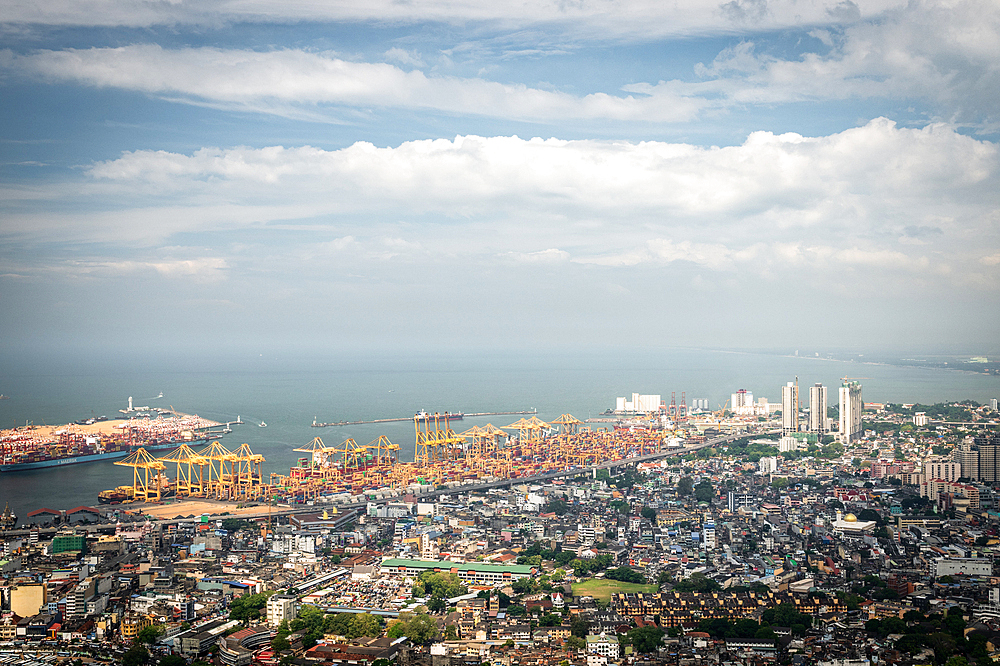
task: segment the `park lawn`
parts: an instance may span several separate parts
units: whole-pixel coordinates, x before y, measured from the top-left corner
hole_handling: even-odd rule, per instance
[[[625,593],[654,593],[658,590],[658,586],[654,584],[642,584],[625,582],[606,579],[591,579],[572,584],[573,595],[578,596],[591,596],[600,601],[608,602],[612,594],[620,592]]]

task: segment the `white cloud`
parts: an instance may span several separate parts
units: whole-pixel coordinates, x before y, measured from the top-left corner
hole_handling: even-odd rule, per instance
[[[506,255],[521,263],[536,264],[546,264],[561,263],[570,259],[570,254],[563,250],[556,248],[548,248],[548,249],[532,252],[524,253],[512,252]]]
[[[582,96],[472,78],[429,76],[418,70],[406,71],[388,63],[360,63],[343,60],[330,54],[290,50],[264,52],[207,48],[166,49],[150,44],[121,47],[40,51],[26,56],[0,52],[0,67],[46,80],[125,89],[163,96],[169,100],[230,106],[268,113],[295,114],[314,105],[354,106],[384,108],[397,107],[530,120],[589,119],[602,118],[650,122],[674,122],[693,119],[708,102],[686,97],[677,86],[663,82],[653,93],[641,97],[613,95],[601,92]]]
[[[385,52],[386,59],[392,61],[405,65],[416,67],[425,67],[426,65],[418,51],[408,51],[398,47],[394,47]]]
[[[804,52],[792,60],[760,51],[749,40],[723,50],[710,65],[695,68],[706,80],[705,94],[711,89],[735,103],[779,103],[806,100],[839,100],[855,98],[914,98],[930,101],[944,118],[989,123],[998,121],[995,92],[1000,85],[1000,4],[989,0],[957,0],[946,2],[920,0],[886,12],[876,20],[844,20],[848,25],[836,33],[819,29],[808,32],[830,48],[826,53]]]
[[[141,26],[190,24],[216,26],[228,22],[370,21],[384,23],[442,22],[454,24],[484,23],[509,29],[550,25],[601,38],[624,36],[642,37],[726,32],[749,23],[763,29],[851,20],[858,12],[844,12],[844,7],[854,4],[843,0],[822,0],[805,4],[791,0],[738,0],[719,4],[697,0],[681,0],[665,3],[654,0],[594,0],[586,2],[566,2],[552,0],[514,5],[476,0],[418,0],[410,3],[391,0],[351,0],[328,2],[323,0],[277,3],[261,0],[174,0],[166,3],[147,0],[47,0],[43,3],[26,0],[10,0],[5,3],[3,21],[8,24],[112,26]],[[877,15],[887,9],[906,5],[902,0],[870,0],[863,3],[865,16]]]
[[[249,230],[282,239],[283,245],[299,246],[311,262],[337,256],[337,262],[360,272],[365,261],[403,258],[423,263],[461,257],[507,257],[520,263],[617,269],[672,266],[678,269],[768,276],[793,271],[888,272],[917,279],[940,274],[960,282],[970,266],[983,266],[1000,250],[1000,232],[994,222],[1000,210],[1000,156],[996,146],[937,123],[913,130],[880,118],[860,127],[823,137],[755,132],[740,146],[703,148],[685,144],[463,136],[450,140],[411,141],[389,149],[361,142],[334,152],[311,147],[205,148],[190,154],[138,150],[85,169],[83,181],[31,192],[36,210],[29,215],[13,208],[0,218],[0,235],[9,240],[159,244],[184,234]],[[114,201],[123,208],[102,212],[65,213],[76,202]]]
[[[132,277],[144,274],[156,274],[167,278],[190,279],[203,282],[223,280],[229,267],[227,260],[221,257],[198,257],[183,259],[128,260],[112,260],[100,259],[74,260],[45,266],[44,270],[67,274],[79,277]]]
[[[999,122],[995,92],[1000,86],[1000,4],[989,0],[917,0],[904,6],[893,3],[861,9],[848,0],[810,7],[818,13],[810,23],[803,15],[792,20],[823,44],[819,51],[804,50],[792,58],[772,53],[751,38],[722,50],[709,64],[697,64],[693,71],[701,80],[640,81],[585,95],[478,78],[431,74],[420,52],[395,46],[384,53],[387,62],[355,62],[333,54],[291,49],[264,51],[218,49],[212,47],[165,49],[152,43],[111,48],[44,50],[28,54],[0,52],[0,70],[46,80],[139,91],[177,102],[282,115],[295,118],[344,122],[337,108],[400,108],[545,122],[603,119],[647,123],[684,122],[704,117],[708,111],[805,101],[863,99],[915,99],[930,103],[936,118],[990,127]],[[783,4],[758,0],[733,0],[711,14],[746,35],[784,12]],[[516,31],[491,47],[501,50],[494,58],[563,52],[562,46],[519,45]],[[488,61],[479,70],[487,73],[495,62]],[[479,48],[469,44],[453,50]]]

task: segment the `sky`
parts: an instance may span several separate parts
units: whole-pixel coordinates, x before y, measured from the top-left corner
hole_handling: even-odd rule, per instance
[[[7,353],[50,350],[233,349],[446,350],[692,347],[1000,351],[1000,5],[993,0],[705,0],[414,1],[224,0],[0,0],[0,344]]]

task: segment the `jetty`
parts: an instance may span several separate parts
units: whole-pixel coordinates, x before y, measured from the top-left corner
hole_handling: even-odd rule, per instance
[[[397,417],[368,420],[343,421],[335,422],[318,422],[315,417],[311,427],[319,427],[344,426],[414,421],[414,419],[423,420],[433,419],[436,415],[432,414],[421,413],[410,417]],[[437,414],[438,418],[447,418],[451,420],[461,420],[465,418],[501,415],[530,415],[538,413],[536,409],[529,410],[488,412],[466,413],[451,413]]]

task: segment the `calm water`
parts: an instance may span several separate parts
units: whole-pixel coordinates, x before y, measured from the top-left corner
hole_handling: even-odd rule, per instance
[[[292,451],[319,435],[329,444],[351,437],[363,444],[384,434],[401,447],[403,460],[413,459],[413,422],[345,427],[311,428],[312,421],[360,420],[409,416],[419,410],[478,412],[536,409],[543,420],[568,412],[582,419],[613,407],[615,396],[658,392],[669,402],[671,390],[689,399],[707,398],[713,408],[725,402],[733,391],[743,387],[774,402],[780,399],[780,386],[797,375],[803,387],[819,381],[829,387],[833,402],[842,376],[863,377],[865,401],[924,402],[969,398],[982,402],[1000,395],[1000,378],[970,373],[715,351],[664,351],[636,357],[617,358],[606,355],[553,355],[335,358],[280,358],[148,360],[114,361],[4,361],[0,390],[12,399],[0,401],[0,425],[62,423],[97,414],[114,417],[132,395],[135,405],[170,407],[220,421],[233,420],[239,415],[246,423],[221,441],[231,449],[245,442],[266,458],[265,471],[286,471],[301,454]],[[103,462],[34,471],[0,474],[0,503],[8,501],[19,516],[43,506],[59,509],[95,504],[97,491],[130,482],[132,470]],[[498,416],[460,421],[452,425],[459,432],[476,424],[507,425],[520,417]]]

